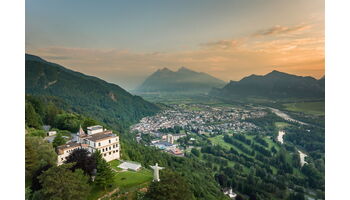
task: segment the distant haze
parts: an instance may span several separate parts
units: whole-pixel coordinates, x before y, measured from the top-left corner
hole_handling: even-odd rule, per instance
[[[77,0],[73,1],[65,0],[56,1],[36,0],[26,1],[26,52],[86,74],[96,76],[119,85],[128,90],[133,89],[138,86],[151,74],[158,69],[166,67],[172,70],[176,70],[182,66],[200,72],[205,72],[225,81],[238,80],[251,74],[261,75],[276,70],[294,74],[319,78],[324,75],[324,0],[265,0],[237,0],[227,1],[223,0],[171,1],[158,0],[142,1],[103,1]]]

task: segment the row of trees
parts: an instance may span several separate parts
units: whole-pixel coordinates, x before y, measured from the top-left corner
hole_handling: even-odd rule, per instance
[[[227,143],[232,144],[234,148],[227,149],[217,145],[213,146],[210,142],[201,147],[201,151],[194,149],[191,150],[191,155],[205,161],[205,166],[209,167],[216,172],[215,179],[223,188],[227,187],[231,187],[250,198],[251,199],[268,199],[274,197],[295,199],[296,197],[304,194],[304,190],[292,193],[287,191],[287,186],[291,188],[297,187],[318,189],[314,186],[316,182],[322,185],[322,181],[321,174],[316,172],[312,164],[305,165],[302,169],[300,165],[300,159],[293,145],[279,146],[277,150],[274,144],[271,148],[264,138],[260,135],[249,139],[242,134],[234,134],[233,136],[225,135],[223,139]],[[299,169],[303,175],[294,172]],[[234,166],[227,164],[234,161]],[[309,183],[310,181],[314,183],[311,186]]]

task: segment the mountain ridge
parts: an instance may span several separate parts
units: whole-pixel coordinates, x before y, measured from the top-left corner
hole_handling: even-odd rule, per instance
[[[206,73],[202,72],[197,72],[183,66],[175,71],[173,71],[165,67],[166,68],[159,69],[146,78],[146,79],[135,91],[142,92],[187,92],[202,93],[209,92],[211,88],[219,87],[223,87],[226,83],[225,82]]]
[[[221,89],[213,89],[210,93],[210,95],[215,96],[219,96],[229,98],[252,97],[283,98],[324,98],[324,79],[316,79],[310,76],[299,76],[282,72],[274,70],[264,75],[257,75],[253,74],[245,77],[238,81],[231,81]]]
[[[159,107],[152,103],[145,101],[141,97],[132,95],[119,86],[105,81],[96,77],[83,74],[69,69],[57,64],[49,62],[37,56],[26,54],[26,68],[25,70],[26,80],[25,90],[27,94],[38,95],[46,95],[53,96],[64,99],[69,104],[79,113],[94,117],[106,123],[107,122],[116,126],[118,130],[121,130],[128,127],[129,123],[135,122],[145,116],[154,114],[159,111]]]

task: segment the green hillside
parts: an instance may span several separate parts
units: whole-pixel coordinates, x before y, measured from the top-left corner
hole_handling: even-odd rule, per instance
[[[136,121],[145,116],[154,114],[160,109],[156,105],[143,100],[141,97],[132,95],[117,85],[112,84],[95,77],[85,75],[81,73],[73,71],[56,64],[44,61],[44,60],[38,57],[26,54],[26,70],[25,68],[26,84],[25,89],[27,94],[54,96],[64,100],[73,110],[73,111],[81,113],[99,120],[105,123],[116,127],[116,129],[121,130],[127,128],[131,123]]]

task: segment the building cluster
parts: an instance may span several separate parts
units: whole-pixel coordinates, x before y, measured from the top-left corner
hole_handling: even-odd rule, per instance
[[[159,130],[169,128],[180,127],[186,131],[190,132],[194,131],[201,134],[204,133],[222,133],[230,131],[235,132],[244,132],[253,130],[258,128],[254,124],[244,121],[249,118],[257,118],[265,116],[267,113],[259,109],[247,110],[229,107],[215,107],[197,104],[189,108],[182,105],[172,105],[170,109],[164,111],[154,116],[144,118],[137,124],[131,127],[131,130],[144,134],[150,134],[158,136],[163,134]]]
[[[184,156],[184,152],[179,148],[178,149],[178,144],[175,144],[175,141],[182,137],[184,137],[187,135],[183,134],[166,134],[168,135],[164,135],[161,139],[151,141],[150,147],[151,146],[153,146],[164,151],[176,156]]]
[[[110,130],[105,130],[100,124],[95,126],[87,127],[87,134],[81,127],[73,139],[65,144],[60,146],[56,149],[58,156],[58,165],[62,165],[70,154],[72,152],[77,149],[85,149],[92,153],[96,151],[100,151],[103,158],[107,161],[115,160],[120,158],[120,150],[119,137]]]

